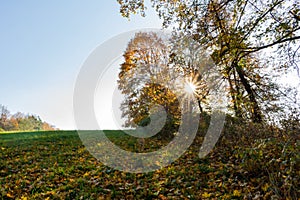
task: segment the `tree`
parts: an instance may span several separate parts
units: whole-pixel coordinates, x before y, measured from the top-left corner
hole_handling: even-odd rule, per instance
[[[250,118],[255,122],[260,122],[268,113],[273,108],[277,106],[282,93],[272,80],[279,74],[293,68],[299,71],[297,64],[299,61],[299,52],[300,46],[296,41],[300,39],[299,31],[300,27],[299,19],[300,13],[300,5],[299,0],[290,1],[286,0],[211,0],[178,1],[170,0],[165,1],[159,0],[151,0],[152,4],[158,13],[163,20],[163,27],[174,26],[177,28],[176,32],[191,37],[209,51],[218,68],[222,73],[229,85],[229,95],[232,101],[232,107],[236,115],[242,117]],[[118,0],[121,6],[120,11],[123,16],[129,17],[131,13],[139,12],[144,13],[144,1],[139,1],[127,0],[129,1]],[[265,52],[272,56],[266,56]]]
[[[152,32],[147,33],[141,32],[136,34],[134,38],[129,42],[126,50],[123,56],[125,60],[121,65],[119,76],[118,85],[121,92],[125,95],[125,99],[121,106],[122,116],[127,118],[125,125],[133,127],[137,125],[146,126],[149,122],[149,117],[152,108],[156,105],[162,105],[167,114],[167,123],[166,127],[172,127],[174,121],[179,121],[179,116],[178,103],[175,95],[160,82],[162,78],[166,81],[170,77],[168,76],[169,70],[168,46],[156,33]]]
[[[10,114],[9,110],[7,109],[8,108],[0,104],[0,128],[4,130],[7,130],[8,128],[8,126]]]
[[[219,77],[219,73],[214,69],[214,63],[205,50],[196,42],[190,38],[181,35],[173,34],[171,40],[170,39],[171,53],[169,56],[169,64],[172,70],[173,71],[182,75],[186,80],[187,85],[185,86],[190,86],[192,90],[191,93],[196,96],[198,103],[198,107],[201,112],[210,112],[209,99],[211,91],[216,87],[219,87],[222,80],[217,80],[216,76]],[[214,84],[211,83],[214,82]]]

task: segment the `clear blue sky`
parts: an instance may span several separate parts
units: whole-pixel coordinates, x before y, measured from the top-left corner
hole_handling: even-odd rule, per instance
[[[81,66],[90,53],[100,44],[110,38],[122,32],[143,28],[160,28],[161,22],[153,11],[149,7],[146,19],[136,15],[129,21],[119,15],[119,7],[116,0],[108,1],[97,0],[85,1],[74,0],[54,1],[35,1],[31,0],[23,1],[12,1],[1,1],[0,6],[0,67],[1,71],[0,86],[0,104],[6,105],[12,113],[19,111],[39,115],[44,120],[62,129],[74,129],[72,110],[72,102],[74,85]],[[115,128],[109,125],[104,128]]]

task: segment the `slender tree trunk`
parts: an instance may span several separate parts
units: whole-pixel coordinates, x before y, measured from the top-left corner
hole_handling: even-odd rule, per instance
[[[204,112],[203,111],[203,109],[201,105],[201,100],[198,98],[197,97],[198,106],[200,110],[200,113]]]
[[[234,111],[236,116],[239,117],[241,117],[241,112],[238,106],[237,100],[234,88],[233,87],[232,80],[231,82],[230,76],[230,72],[228,72],[228,81],[230,89],[230,94],[232,99]]]
[[[245,77],[245,74],[242,68],[236,64],[235,63],[235,68],[237,71],[239,77],[243,85],[249,96],[251,104],[252,110],[251,109],[252,114],[252,118],[253,122],[258,122],[258,123],[262,121],[261,111],[260,109],[257,101],[253,90],[250,85],[248,81]]]

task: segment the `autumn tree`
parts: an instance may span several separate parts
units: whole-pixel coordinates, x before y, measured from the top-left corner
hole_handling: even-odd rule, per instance
[[[231,106],[237,116],[251,119],[255,122],[260,122],[272,111],[276,112],[279,108],[280,97],[287,96],[273,81],[275,77],[292,69],[298,70],[299,54],[300,25],[299,21],[300,11],[300,4],[298,0],[216,0],[173,1],[151,0],[153,6],[156,10],[160,18],[163,18],[163,27],[176,27],[176,33],[185,36],[191,37],[211,53],[211,57],[229,85],[229,89],[228,94],[231,99]],[[139,1],[127,0],[129,1],[118,0],[121,6],[120,11],[123,16],[129,17],[131,13],[141,12],[144,16],[144,1]]]
[[[141,32],[136,34],[134,38],[129,42],[126,50],[123,56],[125,61],[121,65],[118,82],[119,88],[125,96],[125,99],[121,106],[123,117],[126,117],[126,121],[125,126],[129,126],[134,127],[138,125],[141,126],[146,126],[149,122],[149,116],[151,113],[151,109],[158,105],[162,106],[167,115],[167,122],[165,128],[170,129],[180,118],[177,99],[174,93],[167,88],[167,86],[162,84],[162,79],[167,82],[169,70],[168,45],[154,32]]]
[[[198,104],[198,108],[202,114],[202,112],[210,112],[211,108],[209,104],[209,99],[211,91],[216,87],[220,87],[222,80],[217,80],[220,74],[214,68],[214,62],[207,53],[206,50],[191,38],[180,35],[176,35],[174,32],[170,40],[170,44],[171,48],[169,58],[169,63],[171,70],[180,75],[184,77],[186,82],[186,86],[189,86],[192,91],[189,91],[196,97]]]

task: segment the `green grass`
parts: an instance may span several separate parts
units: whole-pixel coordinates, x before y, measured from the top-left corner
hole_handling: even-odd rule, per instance
[[[296,198],[300,194],[299,189],[299,146],[288,139],[274,137],[269,139],[257,140],[252,145],[237,145],[236,141],[223,136],[215,150],[204,159],[199,159],[197,154],[203,138],[198,136],[194,143],[182,157],[169,166],[151,173],[141,174],[133,174],[118,171],[105,166],[91,156],[82,143],[76,131],[51,131],[47,132],[24,132],[0,134],[0,194],[3,199],[139,199],[241,199],[245,196],[252,198],[259,193],[262,198],[271,198],[271,196]],[[137,152],[138,147],[135,139],[119,131],[105,131],[106,135],[115,143],[121,146],[121,148]],[[166,143],[155,138],[147,141],[145,151],[151,151]]]

